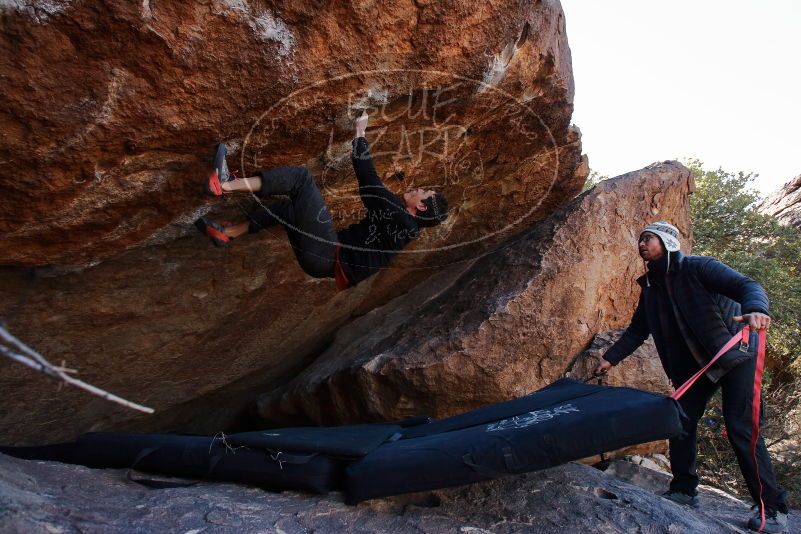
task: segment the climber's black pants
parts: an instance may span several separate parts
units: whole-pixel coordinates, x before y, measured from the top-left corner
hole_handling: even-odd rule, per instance
[[[762,436],[757,439],[757,452],[758,476],[750,450],[750,443],[752,431],[752,415],[753,384],[756,358],[751,358],[725,374],[716,385],[704,375],[680,398],[679,403],[687,415],[689,420],[682,420],[685,434],[670,440],[670,459],[673,476],[671,489],[695,496],[699,480],[696,470],[696,455],[697,425],[703,414],[707,403],[720,386],[722,394],[722,408],[727,434],[752,498],[758,504],[760,493],[760,481],[762,488],[762,498],[766,507],[786,512],[785,491],[777,484],[773,471],[771,461]],[[671,378],[675,387],[681,386],[691,375],[692,368],[688,369]],[[759,421],[764,422],[761,413]]]
[[[249,214],[250,222],[249,232],[253,233],[270,226],[281,224],[285,229],[299,264],[306,273],[316,278],[333,277],[337,233],[329,210],[309,171],[304,167],[280,167],[269,170],[257,171],[262,180],[261,190],[256,194],[262,198],[272,195],[287,195],[289,199],[283,199],[259,206]]]

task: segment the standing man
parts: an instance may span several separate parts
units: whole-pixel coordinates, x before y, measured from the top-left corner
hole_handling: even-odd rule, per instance
[[[387,189],[376,173],[365,136],[369,116],[365,112],[356,120],[351,159],[359,185],[359,195],[367,211],[364,219],[338,232],[328,208],[309,171],[304,167],[281,167],[257,172],[255,176],[232,180],[225,164],[224,144],[218,148],[213,171],[206,186],[207,193],[216,196],[237,192],[254,193],[261,199],[273,195],[289,196],[257,208],[242,223],[226,226],[202,217],[194,224],[218,246],[225,246],[233,239],[248,233],[255,233],[267,227],[280,224],[285,228],[299,265],[310,276],[318,278],[333,277],[339,290],[351,287],[380,271],[404,247],[419,236],[419,228],[436,226],[448,217],[448,205],[443,193],[415,187],[398,196]]]
[[[750,418],[756,360],[757,330],[770,326],[769,303],[765,290],[756,282],[711,257],[685,256],[680,252],[679,232],[672,224],[661,221],[647,226],[640,235],[638,243],[639,253],[647,265],[647,273],[637,280],[641,287],[641,296],[630,325],[619,340],[604,354],[595,370],[596,374],[603,374],[619,363],[652,335],[664,370],[676,389],[701,369],[725,343],[747,323],[752,329],[749,353],[736,348],[723,355],[678,401],[687,416],[683,419],[684,433],[679,437],[670,440],[670,459],[673,476],[669,490],[662,495],[675,502],[697,508],[699,504],[696,490],[699,480],[696,470],[696,447],[697,425],[709,400],[719,387],[722,392],[722,408],[728,436],[752,498],[758,503],[761,496],[765,506],[766,523],[763,532],[775,533],[786,532],[788,511],[784,491],[776,482],[768,452],[761,435],[757,443],[757,471],[750,449],[752,422]],[[749,528],[759,529],[762,512],[758,509],[749,522]]]

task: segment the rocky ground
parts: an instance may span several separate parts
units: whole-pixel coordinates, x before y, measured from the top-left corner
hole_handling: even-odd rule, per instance
[[[654,494],[666,488],[669,475],[617,459],[604,471],[575,462],[544,471],[462,487],[374,500],[354,506],[345,505],[340,494],[319,496],[289,492],[278,494],[235,484],[203,483],[184,488],[153,490],[127,480],[121,470],[93,470],[79,466],[20,460],[0,455],[0,530],[7,533],[178,532],[196,534],[203,532],[270,533],[469,533],[552,532],[723,533],[745,532],[749,508],[743,501],[712,488],[701,487],[702,509],[697,511],[669,502]],[[791,515],[790,533],[801,533],[797,515]]]

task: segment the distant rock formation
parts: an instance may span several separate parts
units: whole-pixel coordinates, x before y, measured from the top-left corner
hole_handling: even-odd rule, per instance
[[[801,174],[784,185],[778,190],[767,197],[759,206],[759,211],[763,213],[777,217],[783,223],[797,228],[801,228]]]

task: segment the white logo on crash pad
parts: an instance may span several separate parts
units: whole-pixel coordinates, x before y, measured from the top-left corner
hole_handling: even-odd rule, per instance
[[[487,432],[529,427],[544,421],[550,420],[557,416],[573,412],[581,411],[572,404],[566,404],[552,409],[532,411],[525,414],[506,419],[487,425]]]

